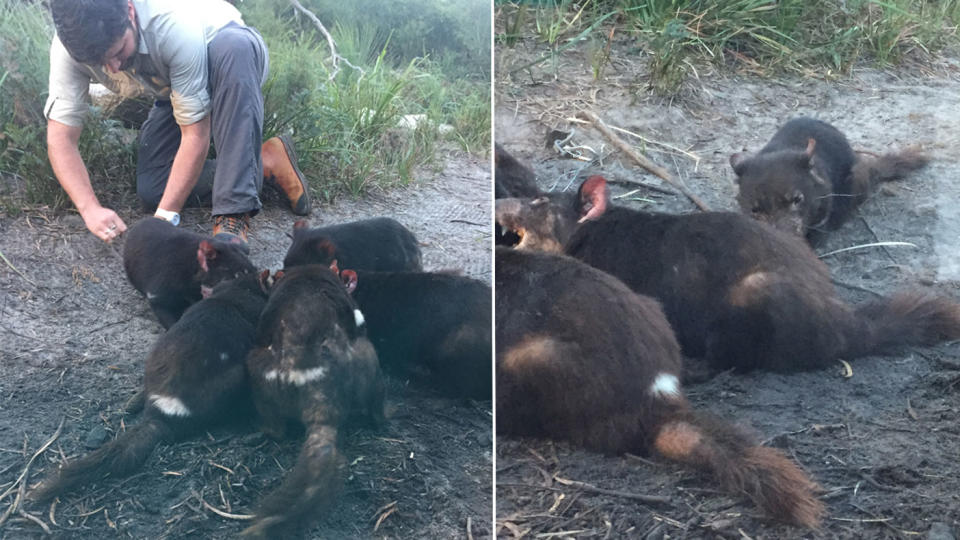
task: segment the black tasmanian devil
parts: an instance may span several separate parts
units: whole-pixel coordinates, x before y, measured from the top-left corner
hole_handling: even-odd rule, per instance
[[[610,453],[657,451],[661,456],[710,473],[727,491],[746,494],[770,516],[800,526],[817,527],[824,510],[814,494],[818,486],[779,450],[759,446],[740,430],[720,420],[694,412],[680,390],[681,351],[657,301],[634,293],[614,277],[566,256],[496,248],[496,416],[498,433],[564,439],[590,449]]]
[[[534,172],[511,155],[500,145],[496,143],[495,148],[495,198],[535,198],[540,196],[541,192],[535,182],[535,176]],[[494,237],[497,245],[509,245],[518,240],[513,233],[504,233],[500,224],[495,222],[494,227]]]
[[[335,500],[343,481],[345,462],[336,445],[338,429],[353,418],[378,426],[384,419],[384,388],[375,351],[365,334],[362,315],[347,291],[356,287],[356,274],[349,270],[342,271],[344,281],[327,265],[305,265],[287,269],[276,281],[259,323],[256,348],[250,353],[247,362],[256,407],[265,433],[274,437],[284,437],[292,427],[305,428],[306,437],[296,463],[278,488],[259,503],[254,522],[243,534],[254,537],[279,538],[311,515],[318,515]]]
[[[292,243],[284,259],[284,268],[306,264],[329,264],[336,261],[340,268],[373,271],[418,271],[422,269],[421,252],[415,235],[393,218],[380,217],[341,224],[311,228],[306,220],[299,220],[294,225]]]
[[[255,272],[255,268],[246,256],[246,247],[240,244],[215,240],[211,237],[187,231],[176,227],[163,219],[148,217],[135,224],[127,231],[123,255],[124,267],[129,280],[136,290],[145,295],[151,307],[164,328],[170,328],[189,306],[202,298],[201,289],[242,274]]]
[[[496,217],[502,225],[520,233],[519,248],[560,250],[623,280],[633,291],[658,298],[687,356],[705,357],[714,368],[764,369],[790,371],[820,368],[839,358],[850,358],[885,352],[902,345],[926,345],[960,337],[960,306],[951,299],[913,292],[903,292],[851,307],[836,295],[827,268],[802,239],[736,213],[711,212],[683,215],[652,213],[608,205],[606,181],[595,175],[582,184],[577,194],[554,194],[534,200],[497,200]]]
[[[146,411],[143,421],[85,457],[62,465],[58,472],[51,474],[32,491],[31,498],[42,501],[106,476],[121,477],[131,474],[141,466],[158,443],[178,439],[237,414],[237,409],[250,401],[244,360],[254,343],[257,321],[266,302],[264,276],[249,274],[217,285],[209,297],[187,309],[182,318],[158,339],[145,361],[144,390]]]
[[[785,231],[812,238],[819,232],[837,228],[867,197],[878,183],[904,178],[908,173],[926,166],[929,158],[915,150],[892,152],[880,156],[856,155],[841,132],[831,125],[815,119],[800,117],[788,121],[759,152],[752,154],[745,152],[733,154],[730,159],[739,187],[737,199],[743,212]]]
[[[492,391],[491,340],[491,288],[484,283],[466,277],[443,273],[407,272],[358,272],[359,280],[353,296],[359,305],[367,323],[368,334],[376,349],[382,368],[412,372],[425,368],[431,375],[432,386],[445,395],[478,399],[490,399]]]

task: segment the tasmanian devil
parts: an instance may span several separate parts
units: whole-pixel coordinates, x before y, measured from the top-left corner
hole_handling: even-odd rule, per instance
[[[158,443],[178,439],[232,415],[249,400],[245,363],[246,356],[253,346],[258,318],[266,302],[266,294],[260,277],[253,273],[216,285],[209,297],[188,308],[179,321],[160,337],[146,358],[144,379],[145,417],[141,423],[128,429],[115,439],[85,457],[62,466],[58,473],[51,474],[30,494],[33,499],[43,501],[107,475],[122,477],[130,474],[141,466]]]
[[[335,260],[341,268],[372,271],[418,271],[422,269],[421,252],[415,235],[393,218],[381,217],[310,229],[307,220],[299,220],[294,224],[293,241],[284,259],[284,268],[307,264],[329,264]]]
[[[813,238],[816,233],[838,227],[879,183],[898,179],[928,164],[928,158],[914,149],[888,153],[877,157],[855,154],[844,135],[830,124],[810,118],[801,117],[789,120],[757,154],[742,152],[729,157],[740,187],[737,199],[742,211],[785,231]]]
[[[533,198],[538,197],[542,194],[535,182],[535,174],[531,169],[514,158],[501,145],[495,144],[495,198]],[[496,245],[511,245],[517,241],[516,235],[503,229],[500,224],[494,222],[494,236]]]
[[[375,351],[365,334],[363,318],[347,290],[356,287],[356,273],[343,270],[344,282],[327,265],[305,265],[287,269],[274,285],[258,326],[257,347],[249,355],[247,363],[255,403],[265,433],[274,437],[284,437],[291,427],[305,428],[306,437],[296,463],[278,488],[260,502],[253,525],[243,532],[248,536],[275,538],[311,514],[319,514],[334,501],[342,483],[345,463],[336,446],[338,429],[353,417],[378,425],[384,420],[384,388]]]
[[[790,371],[820,368],[838,358],[849,358],[884,352],[901,345],[925,345],[960,337],[960,306],[952,300],[907,291],[852,307],[837,297],[827,269],[802,239],[736,213],[711,212],[685,215],[658,214],[608,206],[605,179],[594,175],[582,184],[577,195],[558,194],[532,201],[506,200],[497,201],[496,218],[506,226],[521,231],[520,247],[560,250],[619,278],[636,292],[658,298],[687,356],[706,358],[715,368],[763,369]]]
[[[353,295],[365,318],[369,337],[375,347],[382,367],[386,370],[414,371],[425,368],[432,374],[432,386],[447,396],[490,399],[492,391],[491,290],[485,283],[465,277],[443,273],[401,272],[358,272],[358,283]]]
[[[245,273],[255,273],[255,268],[246,256],[244,245],[216,240],[210,237],[180,229],[160,218],[148,217],[135,224],[127,231],[123,257],[125,271],[132,285],[145,296],[161,324],[166,328],[170,328],[189,306],[202,298],[201,289]]]
[[[498,433],[565,439],[589,449],[612,453],[655,451],[664,457],[710,473],[728,491],[745,494],[772,517],[797,525],[816,527],[825,509],[814,495],[818,485],[778,450],[759,446],[741,431],[717,419],[694,412],[681,391],[679,381],[682,361],[678,344],[656,300],[635,294],[614,277],[566,256],[496,248],[496,416]]]

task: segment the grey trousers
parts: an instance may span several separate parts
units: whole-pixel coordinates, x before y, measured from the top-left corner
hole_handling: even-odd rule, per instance
[[[263,101],[261,83],[268,66],[268,53],[262,38],[255,29],[232,23],[219,31],[208,45],[209,90],[211,98],[211,131],[217,158],[205,161],[199,180],[187,200],[187,206],[212,206],[213,215],[246,213],[256,214],[262,206],[259,197],[263,179],[261,153],[263,118]],[[173,117],[170,101],[156,101],[140,131],[137,168],[137,192],[147,211],[153,211],[161,200],[181,138],[181,132]]]

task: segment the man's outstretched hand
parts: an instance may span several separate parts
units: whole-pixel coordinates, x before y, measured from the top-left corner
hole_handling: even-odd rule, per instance
[[[88,229],[96,236],[105,242],[110,243],[116,238],[127,230],[125,223],[113,210],[101,206],[82,212],[82,217]]]

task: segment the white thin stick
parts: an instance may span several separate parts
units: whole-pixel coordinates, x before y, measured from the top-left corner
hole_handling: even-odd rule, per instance
[[[253,515],[239,514],[234,514],[222,511],[211,505],[201,498],[200,501],[202,503],[203,507],[220,516],[229,519],[238,520],[242,520],[244,521],[253,519],[257,516]]]
[[[821,259],[826,257],[844,252],[873,247],[888,247],[895,246],[918,247],[914,244],[909,242],[890,241],[884,242],[871,243],[853,246],[836,250],[820,255],[819,256]]]

